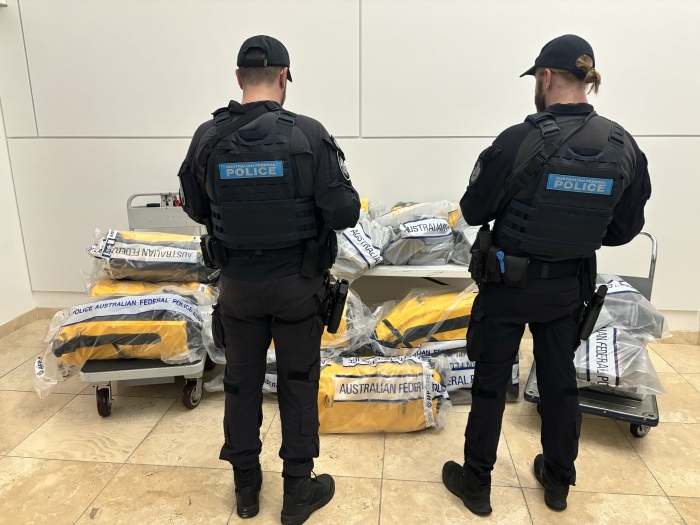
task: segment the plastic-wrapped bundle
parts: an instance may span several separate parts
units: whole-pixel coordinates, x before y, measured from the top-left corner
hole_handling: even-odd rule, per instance
[[[442,428],[451,404],[440,374],[428,362],[415,357],[404,357],[386,358],[378,357],[369,359],[347,358],[340,360],[323,360],[319,383],[319,409],[320,433],[410,432],[432,427]]]
[[[469,226],[464,219],[460,212],[459,217],[452,227],[455,243],[455,248],[452,257],[452,261],[458,264],[465,265],[469,265],[471,259],[471,255],[470,251],[478,233],[480,226]]]
[[[45,340],[48,344],[35,385],[42,396],[49,392],[55,382],[64,380],[77,372],[87,360],[124,359],[158,359],[172,364],[193,362],[205,355],[207,334],[211,333],[210,316],[208,322],[204,311],[211,308],[212,297],[200,291],[188,291],[186,295],[175,292],[176,288],[161,288],[151,293],[127,296],[103,296],[57,313],[50,322]]]
[[[372,221],[367,211],[361,210],[359,221],[355,227],[344,230],[337,235],[338,247],[338,252],[335,263],[331,270],[332,275],[339,279],[344,278],[351,281],[356,279],[369,269],[382,262],[383,258],[381,254],[392,237],[392,233],[389,227],[379,225],[376,221]]]
[[[218,296],[218,289],[210,285],[194,282],[189,283],[185,282],[180,283],[170,282],[155,283],[134,281],[101,280],[88,285],[88,295],[92,297],[107,295],[130,295],[150,293],[160,288],[169,287],[175,287],[182,290],[203,292],[209,295],[215,300]]]
[[[414,290],[405,298],[384,314],[380,310],[379,319],[373,337],[384,349],[415,348],[425,341],[448,341],[465,339],[473,304],[478,291],[474,285],[461,292],[438,293],[434,290]]]
[[[325,328],[321,341],[321,349],[338,349],[343,351],[356,349],[369,341],[369,337],[374,325],[374,319],[370,311],[362,302],[358,294],[351,290],[349,292],[339,327],[335,334],[330,334]]]
[[[375,220],[381,225],[391,227],[392,231],[392,238],[383,253],[384,263],[395,265],[416,265],[445,264],[449,261],[454,249],[454,240],[448,218],[453,206],[448,200],[431,203],[398,203],[390,212],[379,217]]]
[[[614,389],[634,394],[664,394],[665,391],[651,361],[644,344],[635,337],[622,330],[610,327],[606,327],[594,332],[591,337],[578,348],[575,355],[574,362],[578,377],[579,386],[609,387]]]
[[[664,316],[645,298],[633,287],[618,276],[610,275],[598,275],[598,284],[604,284],[608,287],[608,291],[601,314],[595,327],[597,329],[607,326],[622,329],[638,337],[646,338],[650,335],[656,338],[663,338],[671,335],[666,324]]]
[[[132,280],[152,282],[170,281],[175,282],[212,282],[218,277],[219,271],[208,268],[204,263],[201,251],[199,237],[172,234],[109,230],[108,234],[87,250],[96,260],[97,279]]]

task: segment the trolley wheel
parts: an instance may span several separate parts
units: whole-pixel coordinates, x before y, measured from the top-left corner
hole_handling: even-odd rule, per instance
[[[541,416],[542,415],[542,411],[541,404],[536,404],[536,409],[537,413]]]
[[[216,366],[216,363],[210,358],[208,354],[207,353],[205,360],[204,369],[205,371],[209,371],[213,370]]]
[[[183,390],[182,397],[182,401],[183,405],[189,409],[193,409],[198,406],[201,400],[202,396],[201,391],[201,386],[199,389],[197,388],[199,380],[188,380]]]
[[[630,424],[630,433],[635,437],[639,438],[643,437],[647,435],[651,429],[651,427],[646,425]]]
[[[98,414],[103,417],[109,417],[111,414],[111,408],[112,404],[111,393],[109,388],[100,388],[96,390],[96,401]]]

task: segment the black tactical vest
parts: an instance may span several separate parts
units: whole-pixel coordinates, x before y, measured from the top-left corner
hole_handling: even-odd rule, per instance
[[[231,115],[226,107],[214,113],[215,126],[220,137],[208,158],[206,170],[206,188],[211,204],[212,234],[219,238],[228,249],[259,250],[289,248],[317,236],[317,218],[319,211],[315,204],[313,190],[313,153],[307,138],[295,124],[296,114],[285,111],[278,106],[232,132],[224,134],[242,115]]]
[[[577,131],[562,143],[522,188],[502,208],[496,221],[494,244],[507,253],[531,255],[543,260],[552,261],[591,257],[600,248],[615,207],[630,182],[634,171],[635,153],[630,140],[626,138],[624,129],[615,123],[595,114]],[[566,116],[554,117],[551,113],[543,112],[527,117],[537,127],[526,136],[518,151],[510,181],[529,164],[537,163],[537,155],[546,150],[547,145],[556,144],[585,119],[580,116]]]

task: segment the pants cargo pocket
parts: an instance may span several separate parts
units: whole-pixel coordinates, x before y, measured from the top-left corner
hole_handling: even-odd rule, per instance
[[[219,305],[218,304],[214,306],[212,317],[212,334],[214,342],[217,348],[221,349],[225,349],[225,336],[222,322],[221,321],[219,309]]]
[[[319,407],[315,406],[302,410],[301,415],[301,431],[302,435],[310,436],[318,434],[319,425],[320,427],[318,416],[318,408]]]
[[[485,431],[483,422],[470,414],[465,432],[465,454],[481,459],[483,459],[484,455],[483,449],[484,445],[484,435]]]

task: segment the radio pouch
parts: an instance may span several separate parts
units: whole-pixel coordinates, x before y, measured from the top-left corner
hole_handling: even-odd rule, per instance
[[[504,260],[505,272],[503,275],[503,279],[506,285],[506,286],[522,288],[526,286],[527,282],[529,259],[525,257],[520,257],[509,255],[505,255]]]

